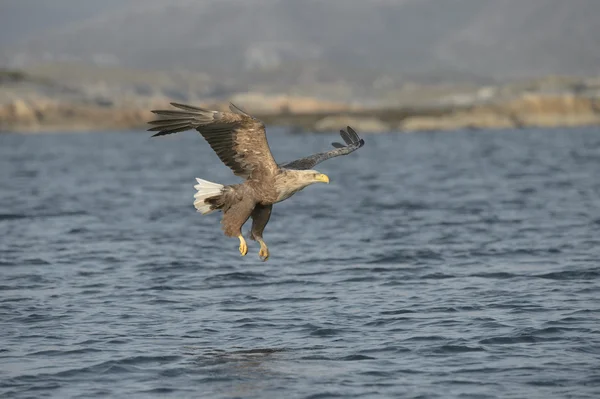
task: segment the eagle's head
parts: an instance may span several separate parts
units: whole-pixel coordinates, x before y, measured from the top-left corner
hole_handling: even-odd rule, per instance
[[[302,188],[315,183],[329,183],[329,177],[326,175],[319,172],[315,170],[298,170],[294,173],[297,180],[298,185],[301,185]]]
[[[288,169],[277,178],[276,187],[278,194],[277,202],[287,199],[295,193],[314,183],[329,183],[329,179],[327,175],[321,173],[315,170],[290,170]]]

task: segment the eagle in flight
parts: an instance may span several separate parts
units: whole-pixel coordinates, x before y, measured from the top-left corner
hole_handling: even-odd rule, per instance
[[[225,186],[197,178],[196,192],[194,205],[198,212],[206,214],[216,211],[222,211],[222,228],[226,236],[239,238],[239,250],[242,256],[247,255],[248,247],[240,229],[252,217],[252,225],[249,238],[260,243],[259,257],[265,262],[269,257],[269,250],[263,239],[263,232],[270,218],[273,204],[283,201],[304,188],[314,183],[329,183],[328,176],[312,169],[317,164],[331,158],[351,153],[363,146],[364,142],[351,127],[339,132],[346,144],[331,143],[336,148],[330,151],[319,153],[287,163],[277,164],[269,148],[264,123],[231,104],[229,108],[231,112],[215,111],[177,103],[170,103],[179,110],[152,110],[162,118],[147,123],[155,126],[147,130],[157,132],[152,137],[167,135],[192,129],[197,130],[206,140],[224,164],[231,168],[234,174],[244,179],[244,183]]]

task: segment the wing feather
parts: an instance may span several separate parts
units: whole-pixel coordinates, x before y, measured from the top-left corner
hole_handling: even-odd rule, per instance
[[[194,129],[200,133],[219,157],[224,164],[231,168],[235,175],[248,179],[259,178],[265,174],[273,174],[278,167],[269,148],[264,124],[231,104],[230,108],[231,112],[214,111],[185,104],[173,103],[170,104],[180,110],[154,110],[153,113],[165,117],[148,123],[154,126],[147,131],[159,132],[151,137],[166,135],[187,130]]]
[[[326,152],[318,153],[313,155],[280,165],[280,167],[289,169],[306,170],[311,169],[316,165],[326,160],[336,157],[349,154],[364,146],[364,140],[360,138],[354,129],[348,126],[346,131],[340,129],[340,135],[346,143],[346,146],[337,142],[332,143],[332,146],[336,148],[336,149]]]

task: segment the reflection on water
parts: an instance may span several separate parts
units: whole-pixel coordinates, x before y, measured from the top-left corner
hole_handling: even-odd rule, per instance
[[[192,356],[194,362],[198,368],[202,369],[202,373],[210,375],[214,378],[231,382],[220,389],[218,393],[227,397],[240,397],[257,396],[263,390],[270,380],[276,377],[282,373],[276,370],[277,362],[276,355],[287,350],[279,348],[237,349],[233,347],[231,351],[219,350],[211,350],[202,352],[201,348],[187,347],[186,356]]]

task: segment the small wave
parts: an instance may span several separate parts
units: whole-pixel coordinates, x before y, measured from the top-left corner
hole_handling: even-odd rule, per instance
[[[600,269],[593,269],[591,270],[572,270],[556,272],[552,272],[543,274],[533,275],[532,277],[555,280],[593,280],[600,277]]]
[[[378,281],[380,277],[376,276],[365,276],[363,277],[351,277],[346,279],[340,280],[336,283],[345,283],[364,282],[371,282]]]
[[[448,345],[443,345],[433,350],[433,352],[440,353],[457,353],[472,352],[476,352],[485,351],[485,349],[479,346],[456,345],[446,344]]]
[[[333,358],[322,355],[306,355],[308,356],[304,356],[300,357],[301,360],[318,361],[329,361],[334,360]]]
[[[524,335],[507,336],[503,336],[488,338],[479,341],[480,344],[487,345],[506,345],[526,343],[533,343],[545,341],[551,341],[556,340],[562,338],[550,338],[540,337],[533,334],[522,334]]]
[[[371,370],[366,371],[358,372],[358,374],[371,377],[388,378],[394,375],[394,373],[387,371]]]
[[[528,329],[523,332],[528,333],[534,335],[558,335],[566,333],[590,333],[594,332],[591,329],[579,327],[568,327],[548,326],[548,327],[537,329]],[[577,337],[577,334],[572,335]]]
[[[376,358],[369,356],[359,354],[355,354],[353,355],[349,355],[341,358],[338,360],[347,361],[351,361],[370,360],[375,360]]]
[[[348,397],[347,395],[335,392],[321,392],[323,393],[313,394],[305,397],[305,399],[319,399],[338,398],[344,398]]]
[[[570,385],[571,382],[567,380],[555,378],[551,378],[553,379],[540,380],[530,381],[526,382],[526,384],[538,387],[562,387]]]
[[[265,274],[256,272],[230,272],[232,273],[227,273],[210,276],[205,279],[206,282],[212,282],[235,281],[261,281],[262,279],[269,278],[269,276]]]
[[[59,315],[45,314],[32,313],[24,316],[18,316],[8,320],[11,321],[18,321],[25,324],[36,323],[40,323],[49,321],[53,321],[70,317],[67,315]]]
[[[319,328],[316,330],[311,332],[310,335],[313,336],[323,337],[334,336],[340,334],[341,331],[336,329],[328,328]]]
[[[375,257],[375,258],[366,262],[369,264],[396,264],[409,262],[414,263],[415,261],[419,262],[432,261],[432,260],[439,261],[443,260],[443,256],[439,253],[431,250],[395,250]]]
[[[25,219],[29,218],[29,216],[24,214],[0,214],[0,221],[6,220],[10,220]]]
[[[74,211],[72,212],[64,212],[43,214],[32,214],[10,213],[0,214],[0,221],[4,221],[24,219],[41,218],[67,217],[72,216],[83,216],[88,214],[83,211]]]
[[[168,363],[179,360],[182,357],[174,355],[154,356],[136,356],[128,357],[118,360],[114,361],[106,362],[108,364],[113,363],[119,365],[136,365],[154,363],[163,364]]]
[[[513,366],[505,368],[499,367],[491,367],[469,368],[471,367],[464,368],[460,368],[454,371],[454,373],[459,374],[473,374],[478,373],[490,375],[501,375],[507,371],[518,372],[529,372],[534,373],[539,372],[544,369],[540,367],[522,366]]]
[[[251,349],[242,349],[230,352],[233,354],[247,354],[251,355],[258,354],[270,354],[284,352],[289,351],[289,349],[287,348],[255,348]]]
[[[159,388],[154,388],[152,389],[139,391],[139,393],[147,395],[165,395],[172,394],[176,392],[181,392],[181,388],[173,389],[174,388],[161,387],[157,387]],[[189,391],[192,392],[194,391]]]
[[[411,313],[415,313],[415,311],[414,310],[406,309],[397,309],[399,310],[385,311],[381,311],[380,314],[385,315],[394,315]]]
[[[248,307],[246,308],[225,308],[221,309],[221,311],[228,312],[239,312],[243,313],[248,312],[270,312],[274,310],[275,309],[263,307]]]
[[[440,341],[447,340],[447,337],[438,336],[434,335],[435,336],[415,336],[405,339],[405,341]]]
[[[469,274],[468,277],[488,278],[491,279],[507,279],[519,277],[519,275],[511,273],[505,272],[491,272],[489,273],[479,273]]]
[[[424,280],[431,279],[435,280],[446,279],[450,279],[455,278],[458,276],[447,274],[446,274],[439,272],[435,272],[437,273],[433,273],[422,276],[419,278]]]
[[[25,259],[20,262],[21,265],[40,266],[51,265],[51,262],[45,260],[40,258],[27,258],[29,259]]]
[[[171,291],[176,290],[179,288],[175,286],[163,285],[156,285],[154,286],[138,288],[136,291],[142,291],[140,292],[149,291]]]
[[[107,341],[106,343],[108,344],[115,345],[119,345],[131,343],[132,340],[130,339],[125,339],[115,338],[117,339],[112,339]]]
[[[102,350],[93,348],[78,348],[80,349],[62,350],[45,350],[27,354],[27,356],[62,356],[69,355],[86,354],[91,353],[102,352]]]
[[[136,366],[151,364],[163,365],[180,359],[180,356],[134,356],[116,360],[107,361],[84,367],[64,370],[54,373],[40,373],[33,375],[23,375],[13,378],[13,380],[23,382],[37,382],[43,380],[48,380],[54,378],[71,378],[88,374],[95,376],[109,374],[115,375],[136,372],[139,368]]]
[[[479,380],[452,379],[448,380],[443,379],[435,382],[436,385],[473,385],[482,386],[487,385],[498,386],[502,385],[499,383],[489,382],[487,381],[484,383]],[[479,395],[463,395],[460,397],[471,398],[490,399],[494,398],[493,396]]]
[[[73,228],[68,231],[67,230],[67,234],[79,235],[80,234],[89,233],[90,231],[90,230],[84,227],[75,227],[77,228]]]
[[[387,325],[392,324],[403,321],[406,321],[413,320],[409,317],[398,317],[394,318],[380,319],[373,321],[364,324],[364,326],[371,327],[378,327]]]

